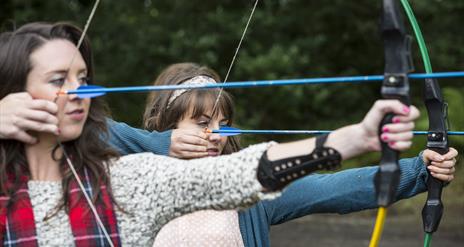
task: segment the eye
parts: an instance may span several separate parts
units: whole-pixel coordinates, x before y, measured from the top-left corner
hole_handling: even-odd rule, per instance
[[[222,126],[227,127],[231,127],[230,121],[227,119],[223,119],[222,122],[221,120],[219,124],[222,128]]]
[[[65,77],[61,77],[63,78],[58,78],[50,80],[49,83],[54,85],[57,86],[61,87],[65,82],[66,78],[65,80]]]
[[[208,127],[208,121],[198,121],[197,124],[199,126],[205,128],[203,127]]]
[[[82,85],[86,85],[90,84],[91,80],[90,77],[83,77],[79,78],[79,83]]]
[[[223,128],[232,127],[226,123],[221,123],[220,126],[220,128]]]

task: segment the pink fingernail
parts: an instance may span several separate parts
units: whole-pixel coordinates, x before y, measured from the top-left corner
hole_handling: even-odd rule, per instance
[[[408,106],[404,106],[403,109],[403,110],[405,113],[409,113],[410,112],[410,108]]]
[[[400,123],[400,119],[398,117],[394,117],[392,121],[394,122],[392,123]]]
[[[383,127],[382,131],[385,132],[389,132],[389,131],[388,127]]]
[[[381,136],[382,140],[387,141],[388,140],[388,136],[387,135],[383,135]]]
[[[397,143],[393,141],[391,142],[389,142],[390,147],[391,146],[393,146]]]

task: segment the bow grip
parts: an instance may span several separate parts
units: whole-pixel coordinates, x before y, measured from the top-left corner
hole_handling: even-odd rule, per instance
[[[444,207],[441,199],[442,191],[444,183],[440,180],[436,178],[431,175],[429,170],[427,170],[428,174],[427,187],[428,192],[427,197],[426,203],[423,208],[422,211],[423,225],[424,231],[428,233],[432,233],[436,231],[439,226],[443,213],[443,209]],[[446,154],[448,151],[448,149],[438,148],[428,148],[440,154]]]
[[[389,147],[388,143],[386,143],[380,140],[382,150],[382,154],[381,159],[379,166],[379,171],[375,174],[374,180],[377,198],[377,202],[379,206],[387,207],[393,202],[395,195],[399,182],[401,172],[398,161],[399,156],[399,152]],[[395,115],[391,113],[385,115],[380,125],[379,133],[381,133],[381,130],[385,124],[392,123],[392,120]]]
[[[379,164],[379,170],[374,177],[374,181],[376,192],[378,205],[381,206],[386,207],[393,203],[396,192],[399,182],[401,173],[398,160],[399,158],[399,152],[393,149],[386,143],[380,140],[382,152],[381,160]],[[410,106],[409,87],[409,83],[407,73],[386,73],[381,90],[382,96],[387,99],[396,99],[406,105]],[[379,133],[382,133],[383,126],[393,122],[394,114],[392,113],[388,113],[383,118],[379,127]]]

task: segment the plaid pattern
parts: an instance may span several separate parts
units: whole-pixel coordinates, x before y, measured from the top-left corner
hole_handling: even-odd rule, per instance
[[[109,245],[105,236],[101,230],[84,196],[79,194],[80,190],[77,180],[73,180],[70,184],[70,190],[69,194],[70,202],[70,207],[69,216],[76,246],[82,247],[93,246],[104,247]],[[98,214],[101,220],[112,240],[114,246],[121,246],[117,227],[116,216],[114,212],[112,203],[106,187],[101,185],[101,196],[95,205]],[[84,171],[84,179],[80,178],[82,180],[87,194],[91,197],[94,195],[90,183],[89,175],[85,169]]]
[[[27,184],[28,178],[24,176],[21,179],[21,187],[14,193],[15,202],[8,205],[10,201],[10,197],[0,197],[0,246],[8,247],[12,246],[33,247],[38,246],[37,241],[34,217],[31,203],[28,192]],[[13,185],[10,181],[7,185],[10,189]]]
[[[33,211],[28,192],[27,184],[28,178],[23,176],[21,186],[15,195],[16,200],[7,208],[10,198],[6,197],[0,197],[0,246],[10,247],[33,247],[38,246]],[[99,226],[85,198],[82,194],[78,184],[76,180],[72,180],[69,187],[69,218],[76,246],[81,247],[103,247],[110,246]],[[117,225],[116,217],[111,199],[105,186],[101,186],[102,193],[95,205],[97,211],[107,231],[110,236],[114,246],[121,246]],[[93,193],[90,184],[89,175],[85,169],[83,176],[81,176],[86,192],[91,198]]]

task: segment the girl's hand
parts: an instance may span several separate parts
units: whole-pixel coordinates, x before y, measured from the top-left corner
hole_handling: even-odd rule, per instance
[[[453,148],[450,148],[448,153],[441,155],[433,151],[428,149],[423,152],[423,160],[431,174],[434,177],[445,182],[451,182],[454,178],[455,166],[456,162],[456,158],[458,154],[457,150]]]
[[[37,139],[27,131],[48,132],[58,135],[59,134],[58,125],[58,120],[55,115],[57,112],[58,108],[56,104],[50,101],[37,99],[33,99],[27,92],[9,94],[9,95],[0,100],[0,139],[12,139],[31,144],[37,143]]]
[[[395,116],[392,123],[384,125],[381,131],[380,136],[381,141],[387,143],[391,148],[399,151],[403,151],[409,148],[412,144],[413,132],[415,125],[413,121],[417,119],[420,115],[418,109],[413,106],[407,106],[396,100],[377,100],[360,124],[360,125],[364,132],[363,136],[367,151],[380,151],[381,147],[379,139],[379,125],[385,115],[389,113],[395,114]]]
[[[171,137],[171,144],[169,152],[169,156],[178,158],[183,159],[187,159],[200,158],[208,156],[207,147],[208,143],[206,139],[207,139],[207,135],[201,130],[185,129],[173,129]]]

